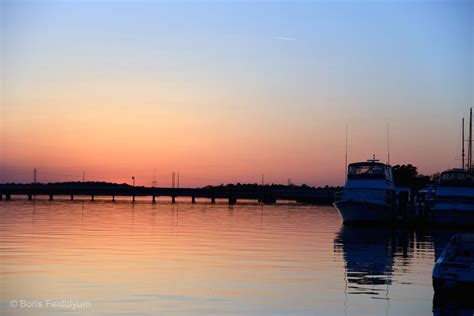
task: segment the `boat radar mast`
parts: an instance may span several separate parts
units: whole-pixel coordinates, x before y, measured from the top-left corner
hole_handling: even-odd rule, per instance
[[[373,158],[366,161],[368,162],[375,163],[375,162],[379,162],[381,160],[377,159],[376,158],[375,154],[373,154]]]

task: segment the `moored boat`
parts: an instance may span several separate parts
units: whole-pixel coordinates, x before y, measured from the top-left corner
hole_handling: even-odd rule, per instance
[[[431,223],[438,225],[474,225],[474,175],[466,170],[458,169],[453,169],[441,173],[436,191],[433,205],[431,209]]]
[[[437,260],[432,274],[433,282],[433,286],[436,292],[442,292],[458,290],[471,292],[474,288],[474,234],[470,233],[466,233],[464,234],[457,234],[453,236]]]
[[[393,179],[392,168],[390,165],[381,163],[377,160],[373,159],[366,162],[361,162],[350,164],[348,168],[347,179],[343,191],[336,196],[336,201],[334,205],[340,213],[344,223],[384,222],[388,222],[395,219],[396,211],[396,190]]]

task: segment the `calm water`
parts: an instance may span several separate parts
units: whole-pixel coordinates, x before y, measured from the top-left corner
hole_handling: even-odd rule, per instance
[[[1,259],[1,315],[194,315],[203,314],[302,315],[313,314],[336,315],[433,315],[433,295],[431,273],[435,258],[453,232],[445,230],[431,231],[396,230],[388,228],[343,227],[336,210],[331,207],[292,205],[263,206],[256,204],[238,204],[231,207],[224,203],[212,205],[200,200],[195,206],[185,201],[173,205],[165,200],[154,205],[144,200],[133,204],[128,201],[111,202],[107,201],[53,201],[2,201],[0,205]],[[448,309],[473,315],[470,307],[459,309],[451,304]],[[77,303],[76,309],[66,302]]]

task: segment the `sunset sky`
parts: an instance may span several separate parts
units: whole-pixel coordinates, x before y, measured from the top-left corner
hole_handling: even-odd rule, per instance
[[[326,185],[342,184],[344,178],[345,128],[349,126],[349,161],[367,160],[374,154],[385,162],[387,155],[387,127],[389,123],[392,164],[413,163],[422,173],[429,174],[460,165],[461,119],[474,104],[474,1],[418,1],[46,1],[1,1],[1,43],[0,182],[32,182],[35,167],[40,182],[82,180],[83,169],[87,180],[129,182],[134,175],[138,185],[150,185],[155,167],[159,186],[170,186],[172,171],[180,171],[182,187],[233,182],[260,182],[264,172],[266,182],[285,183],[289,177],[295,184]]]

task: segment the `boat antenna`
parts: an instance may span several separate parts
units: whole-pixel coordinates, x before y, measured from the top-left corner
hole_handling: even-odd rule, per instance
[[[465,125],[464,118],[462,118],[462,168],[464,171],[465,167]]]
[[[345,150],[345,169],[344,173],[347,181],[347,177],[348,159],[348,125],[346,122],[346,129]]]
[[[387,164],[390,165],[390,127],[388,122],[387,125],[387,150],[388,160]]]

